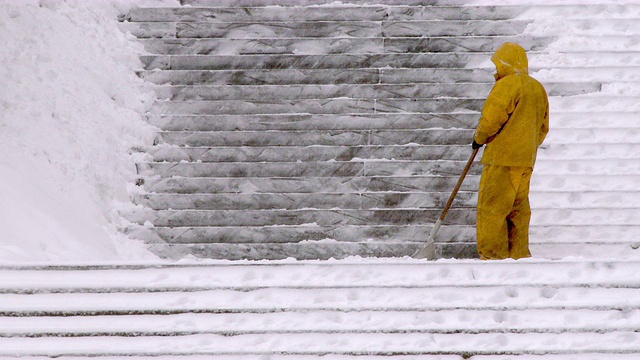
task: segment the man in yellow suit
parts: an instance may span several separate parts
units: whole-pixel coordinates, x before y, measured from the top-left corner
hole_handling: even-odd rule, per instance
[[[491,58],[496,67],[496,83],[486,101],[474,137],[472,147],[476,149],[487,144],[482,160],[483,168],[479,191],[477,223],[477,240],[480,257],[485,260],[511,258],[516,259],[530,257],[529,242],[529,225],[531,214],[529,199],[530,182],[538,148],[542,144],[549,129],[549,104],[547,94],[543,86],[528,74],[528,60],[525,50],[519,45],[512,43],[504,43]]]

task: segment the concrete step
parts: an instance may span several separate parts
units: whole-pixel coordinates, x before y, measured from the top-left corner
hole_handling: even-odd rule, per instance
[[[501,44],[508,41],[517,42],[531,52],[542,51],[551,43],[552,39],[544,37],[504,36],[485,37],[481,36],[465,37],[398,38],[384,39],[384,52],[371,54],[320,54],[312,55],[306,54],[232,55],[215,54],[209,55],[146,55],[140,56],[146,69],[179,70],[234,70],[262,68],[267,69],[277,69],[298,68],[302,69],[335,68],[405,67],[433,67],[439,64],[447,64],[449,68],[469,57],[473,59],[481,57],[478,53],[490,53]],[[240,49],[247,42],[230,39],[209,40],[209,44],[216,44],[230,48]]]
[[[480,68],[491,70],[493,65],[490,61],[492,53],[478,52],[432,52],[429,53],[343,54],[315,55],[159,55],[147,55],[140,57],[144,64],[145,69],[150,70],[158,69],[165,70],[248,70],[262,69],[266,70],[283,69],[350,69],[373,68]],[[529,52],[528,56],[532,69],[544,68],[599,67],[608,66],[613,63],[630,66],[636,66],[640,64],[633,51],[598,52],[593,51],[573,52],[542,52]]]
[[[424,225],[433,224],[440,215],[442,209],[390,209],[368,210],[348,210],[302,209],[300,210],[258,210],[252,211],[236,210],[140,210],[127,215],[131,222],[141,225],[148,221],[156,226],[187,227],[226,226],[265,226],[314,224],[320,226],[361,225],[408,225],[413,224]],[[637,219],[640,212],[640,208],[628,208],[592,207],[554,208],[533,208],[531,224],[537,226],[606,226],[610,225],[629,226],[637,225]],[[448,224],[467,225],[476,224],[476,208],[457,208],[450,210],[446,220]]]
[[[487,20],[459,21],[396,21],[390,20],[382,22],[376,21],[311,21],[307,20],[271,21],[266,22],[253,19],[246,22],[147,22],[121,23],[120,28],[124,31],[130,31],[141,39],[159,37],[167,39],[172,38],[217,38],[240,39],[283,38],[350,38],[433,36],[513,36],[521,34],[531,21],[523,20],[507,20],[503,21]]]
[[[382,34],[380,22],[374,21],[298,21],[290,19],[283,21],[272,21],[264,22],[254,18],[245,21],[229,22],[125,22],[118,24],[121,30],[130,32],[139,39],[146,38],[223,38],[234,39],[257,38],[335,38],[354,37],[359,38],[380,37]]]
[[[149,54],[172,55],[224,55],[279,54],[302,54],[315,55],[348,53],[359,54],[384,53],[384,38],[342,38],[338,39],[318,38],[298,38],[292,39],[266,38],[264,39],[142,39],[138,40]]]
[[[151,114],[172,115],[222,115],[226,114],[235,115],[295,113],[328,114],[349,114],[402,112],[421,113],[446,112],[480,112],[484,103],[484,99],[472,98],[461,99],[453,98],[438,98],[436,99],[314,99],[292,100],[266,100],[262,101],[242,100],[181,101],[172,101],[160,102],[150,112]],[[572,100],[566,102],[570,106],[579,106],[582,102]],[[595,110],[606,105],[592,105]]]
[[[219,178],[199,178],[179,177],[161,178],[153,176],[140,179],[144,184],[144,191],[151,193],[213,194],[230,193],[287,193],[291,194],[300,193],[319,193],[334,192],[338,193],[377,192],[418,192],[430,189],[453,189],[459,176],[418,176],[396,177],[334,177],[274,178],[254,178],[250,177],[238,178],[223,177]],[[570,177],[546,177],[536,176],[536,181],[543,184],[551,183],[558,190],[563,190],[568,185],[576,181],[577,185],[593,189],[592,185],[596,183],[607,184],[601,177],[595,178],[591,181],[584,181],[592,178],[581,177],[577,179]],[[462,185],[461,191],[470,191],[477,190],[479,182],[479,175],[468,175]],[[543,190],[545,185],[540,185]],[[632,183],[628,183],[633,189]]]
[[[479,118],[479,113],[451,112],[453,113],[425,113],[403,114],[399,113],[375,114],[280,114],[262,115],[258,114],[242,115],[219,115],[185,116],[148,115],[148,120],[151,124],[168,131],[262,131],[271,130],[275,131],[302,130],[360,130],[383,129],[426,129],[430,128],[455,129],[475,129]],[[611,127],[616,128],[633,128],[636,124],[636,114],[631,112],[611,111],[596,112],[568,111],[564,112],[560,109],[554,109],[551,115],[553,132],[562,129],[606,129]]]
[[[410,7],[389,7],[384,5],[354,6],[285,6],[292,4],[287,2],[284,6],[269,6],[265,4],[257,4],[245,7],[234,3],[233,8],[217,4],[212,7],[202,7],[198,5],[192,7],[158,8],[145,8],[133,9],[122,20],[133,22],[186,22],[190,23],[211,22],[231,23],[244,22],[277,22],[290,21],[294,19],[301,21],[373,21],[379,22],[401,20],[504,20],[513,18],[526,12],[530,7],[515,7],[503,6],[495,7],[481,6],[447,7],[443,6],[433,7],[416,6]]]
[[[168,178],[141,178],[145,191],[156,193],[181,193],[188,194],[203,193],[207,194],[228,193],[308,193],[339,192],[343,193],[356,192],[423,192],[429,189],[441,189],[447,192],[455,186],[459,176],[447,176],[366,177],[346,177],[324,178],[313,177],[297,178],[230,178],[226,177],[218,178],[192,178],[179,176]],[[539,192],[562,191],[574,191],[578,192],[595,191],[633,191],[638,190],[636,184],[640,175],[541,175],[535,172],[531,185],[531,194],[532,200]],[[479,175],[468,175],[462,185],[461,191],[473,191],[478,189],[479,181]]]
[[[155,210],[244,210],[295,209],[373,209],[444,208],[450,194],[442,189],[430,189],[426,192],[399,193],[391,192],[340,193],[294,194],[273,193],[247,194],[141,194],[132,196],[133,202]],[[639,208],[640,200],[640,193],[632,191],[604,192],[600,191],[583,192],[568,191],[543,192],[538,190],[531,198],[531,206],[535,209],[614,209],[618,210]],[[453,207],[475,207],[477,203],[477,193],[463,191],[458,194],[453,203]]]
[[[258,101],[271,100],[325,99],[334,98],[369,99],[420,98],[440,98],[444,97],[461,98],[471,98],[486,94],[491,91],[493,84],[469,83],[470,84],[459,83],[455,84],[419,84],[375,85],[370,84],[350,85],[256,85],[234,86],[215,85],[209,86],[159,86],[156,90],[157,98],[175,101],[244,100],[254,100]],[[591,83],[558,83],[544,84],[549,96],[565,96],[578,95],[600,91],[602,85],[596,82]]]
[[[485,102],[485,98],[411,98],[353,99],[334,98],[330,99],[272,100],[230,100],[182,101],[161,101],[151,110],[151,114],[166,115],[222,115],[226,114],[235,115],[296,113],[319,114],[348,114],[408,112],[412,113],[457,112],[480,112]],[[603,112],[611,108],[615,108],[625,112],[635,113],[640,111],[640,106],[637,102],[639,97],[614,96],[606,97],[594,97],[585,95],[572,97],[551,97],[549,100],[551,108],[560,108],[567,112],[572,111],[590,111]],[[600,129],[597,133],[604,132]],[[609,131],[617,131],[617,128]]]
[[[310,224],[308,225],[234,226],[170,227],[156,226],[152,227],[132,226],[127,231],[137,238],[149,240],[149,244],[193,244],[214,245],[219,244],[218,248],[225,253],[234,253],[233,259],[242,259],[240,254],[245,253],[253,258],[260,259],[256,255],[274,258],[266,252],[271,247],[280,249],[275,255],[281,259],[283,245],[292,245],[299,252],[304,252],[304,245],[310,245],[310,249],[316,248],[330,254],[332,245],[338,247],[345,245],[342,251],[366,248],[369,242],[371,252],[379,246],[389,251],[394,245],[405,251],[409,247],[416,247],[427,239],[434,224],[385,225],[346,225],[324,226]],[[472,225],[448,225],[442,227],[438,234],[437,244],[442,244],[441,250],[453,255],[452,251],[461,251],[475,242],[476,228]],[[463,258],[477,257],[477,250],[473,249]],[[408,251],[388,254],[393,257],[409,255]],[[306,257],[315,256],[318,250],[310,250]],[[239,249],[232,249],[233,245],[239,245]],[[463,247],[457,246],[461,243],[468,244]],[[224,258],[222,253],[215,258]],[[255,251],[250,247],[256,245]],[[339,241],[331,241],[331,239],[339,239]]]
[[[193,162],[298,162],[320,161],[385,160],[467,160],[469,155],[468,145],[416,145],[406,146],[402,145],[342,146],[284,146],[262,147],[255,146],[247,147],[243,146],[217,147],[194,147],[160,146],[145,148],[144,152],[150,154],[153,162],[178,162],[182,161]],[[609,144],[595,143],[597,144],[561,144],[545,145],[538,153],[538,160],[607,160],[634,159],[640,157],[640,144],[617,143]]]
[[[334,130],[408,129],[426,129],[431,128],[452,129],[475,129],[480,115],[473,113],[453,112],[453,113],[405,114],[391,113],[383,114],[281,114],[261,115],[257,114],[243,115],[209,115],[193,116],[189,115],[181,116],[147,115],[149,123],[167,131],[261,131]],[[602,127],[602,116],[611,116],[611,122],[623,117],[628,118],[633,114],[610,113],[606,114],[581,114],[575,117],[568,114],[554,114],[554,120],[558,119],[558,126],[565,124],[575,128],[579,123],[576,118],[584,119],[585,124],[591,122]]]
[[[319,2],[322,6],[307,6],[313,4],[307,0],[303,3],[292,4],[286,1],[245,1],[246,3],[198,0],[188,6],[169,8],[143,8],[133,9],[122,20],[137,22],[170,22],[251,22],[288,21],[292,19],[308,21],[379,21],[410,20],[414,21],[437,20],[506,20],[515,18],[522,19],[550,18],[577,19],[589,18],[604,12],[611,14],[611,18],[637,18],[640,14],[639,6],[635,4],[613,5],[601,5],[597,4],[587,7],[579,5],[513,6],[468,6],[450,6],[454,1],[443,2],[437,6],[419,6],[425,2],[413,1],[393,1],[378,5],[364,2],[368,6],[336,6],[326,1]],[[364,4],[360,1],[352,5]]]
[[[453,52],[449,53],[443,52],[439,53],[432,53],[410,54],[405,53],[383,54],[339,54],[317,55],[227,55],[147,55],[141,57],[146,69],[179,70],[250,70],[261,69],[265,70],[286,69],[351,69],[374,68],[432,68],[436,67],[453,68],[465,68],[469,64],[480,64],[490,58],[490,53]]]
[[[166,244],[160,243],[152,246],[151,250],[160,255],[168,258],[179,259],[189,255],[211,259],[254,260],[269,259],[274,260],[292,258],[307,260],[322,259],[342,259],[353,256],[368,257],[406,257],[422,247],[425,242],[384,242],[370,241],[359,243],[331,242],[324,240],[322,241],[309,241],[299,244],[274,244],[270,243],[248,244]],[[571,243],[558,241],[552,244],[544,244],[530,243],[530,248],[534,257],[555,260],[573,257],[596,258],[604,258],[612,260],[639,258],[638,243],[619,241],[605,244],[599,241],[588,243]],[[449,258],[462,259],[477,258],[477,246],[473,241],[459,243],[435,243],[436,254],[437,258]]]
[[[425,193],[388,193],[347,193],[289,194],[278,193],[270,194],[151,194],[132,195],[133,203],[155,210],[260,210],[283,209],[371,209],[444,208],[450,194],[449,192],[439,192],[437,188]],[[637,195],[630,193],[623,193],[622,195],[598,194],[581,195],[585,202],[593,198],[596,206],[609,199],[616,200],[623,197],[626,201],[620,207],[630,207],[633,200],[637,200]],[[474,207],[477,203],[477,195],[473,192],[460,192],[453,203],[454,207]],[[542,205],[552,206],[570,195],[554,193],[554,199],[545,201]],[[547,197],[538,196],[543,200]]]
[[[161,146],[145,149],[144,152],[150,154],[154,162],[178,162],[182,161],[195,162],[267,162],[328,161],[332,160],[341,161],[349,161],[357,159],[420,160],[468,160],[470,150],[468,145],[455,146],[451,145],[441,146],[437,145],[423,146],[414,145],[414,146],[299,146],[249,147],[187,147]]]
[[[174,163],[137,163],[138,172],[139,176],[148,176],[171,177],[175,176],[196,177],[322,177],[395,176],[459,176],[467,161],[357,161],[343,162],[334,161],[330,162],[275,163],[190,163],[186,162]],[[538,173],[548,175],[579,174],[581,170],[590,174],[599,174],[594,172],[590,168],[597,165],[592,163],[574,167],[572,163],[568,164],[566,163],[550,164]],[[471,169],[470,174],[475,175],[479,174],[482,166],[477,162]],[[560,166],[561,171],[557,173],[550,172],[552,166]],[[622,170],[620,175],[632,173],[637,170]]]
[[[303,209],[299,210],[140,210],[130,213],[126,216],[131,222],[142,225],[149,220],[154,226],[167,227],[180,227],[233,226],[265,226],[313,224],[319,226],[365,225],[422,225],[433,224],[440,215],[442,209],[390,209],[368,210],[348,210]],[[448,224],[469,225],[475,224],[476,218],[475,209],[469,208],[461,209],[451,209],[447,217]],[[236,242],[243,242],[243,239],[237,239]],[[287,238],[279,241],[288,242]]]
[[[290,69],[268,70],[147,70],[139,72],[139,76],[145,80],[158,85],[333,85],[350,84],[354,85],[401,84],[435,84],[476,83],[489,84],[495,81],[492,75],[494,71],[490,69],[408,68],[365,68],[361,69]],[[578,77],[583,77],[580,82],[604,83],[617,82],[626,82],[635,83],[639,82],[640,78],[637,74],[639,67],[576,67],[563,69],[545,68],[536,69],[532,68],[532,76],[544,83],[569,83],[581,86],[574,81]]]
[[[439,37],[423,38],[417,37],[395,38],[384,38],[384,53],[417,53],[440,52],[492,52],[504,42],[515,42],[519,44],[529,51],[543,51],[557,38],[550,36],[533,36],[519,35],[517,36],[495,36],[477,37],[473,36],[467,37]]]
[[[158,136],[161,143],[174,145],[203,146],[334,146],[398,145],[468,145],[473,135],[473,129],[419,129],[417,130],[367,130],[305,131],[239,131],[217,132],[197,132],[183,131],[160,132]]]
[[[294,38],[226,39],[139,39],[149,55],[244,55],[269,54],[292,55],[365,54],[401,53],[439,52],[490,52],[502,43],[509,41],[517,42],[526,49],[532,51],[544,50],[552,42],[554,38],[541,36],[533,37],[520,35],[512,36],[498,36],[438,37],[423,38],[415,37],[399,37],[387,38],[377,37],[355,38]],[[610,36],[605,40],[612,42],[606,50],[625,50],[621,45],[626,37],[618,36]],[[590,51],[593,47],[578,47],[573,51]],[[602,42],[603,37],[593,37],[592,41]]]
[[[141,78],[151,83],[161,85],[167,84],[180,85],[281,85],[304,84],[310,85],[317,84],[381,84],[381,69],[363,69],[341,70],[321,69],[323,70],[238,70],[226,71],[173,70],[151,71],[143,71],[138,73]],[[476,73],[466,74],[461,75],[466,79],[478,81],[487,77]],[[386,81],[392,81],[398,77],[390,73]]]

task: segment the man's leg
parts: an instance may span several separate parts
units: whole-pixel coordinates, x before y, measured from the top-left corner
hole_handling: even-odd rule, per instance
[[[510,257],[515,259],[531,257],[529,246],[529,228],[531,213],[529,198],[530,183],[532,172],[532,168],[512,168],[511,173],[512,183],[517,190],[512,210],[508,217]]]
[[[482,174],[479,191],[477,223],[477,238],[479,255],[483,259],[504,259],[510,257],[509,238],[509,233],[507,219],[512,210],[516,195],[516,190],[513,186],[509,167],[484,165]]]

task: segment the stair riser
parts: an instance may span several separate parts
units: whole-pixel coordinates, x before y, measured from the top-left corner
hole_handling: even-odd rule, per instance
[[[262,210],[285,209],[389,209],[424,208],[444,208],[450,193],[437,192],[435,188],[432,193],[415,194],[403,193],[377,194],[373,193],[359,194],[256,194],[191,195],[148,194],[133,197],[133,202],[155,210]],[[475,193],[460,192],[453,203],[453,207],[475,207],[477,203],[477,197]]]
[[[367,38],[381,36],[381,23],[368,21],[348,22],[324,21],[274,22],[256,22],[252,18],[252,22],[221,22],[217,23],[195,22],[150,22],[122,23],[120,27],[126,31],[130,31],[139,38],[221,38],[234,39],[257,38],[339,38],[344,37]]]
[[[381,146],[363,147],[234,147],[200,148],[185,148],[165,147],[147,150],[152,156],[154,162],[178,162],[183,161],[194,162],[198,161],[207,162],[291,162],[328,161],[332,160],[341,161],[350,161],[355,159],[424,160],[467,160],[470,151],[467,146],[401,146],[385,147]]]
[[[147,69],[182,70],[240,70],[261,69],[265,70],[284,69],[352,69],[375,68],[431,68],[435,67],[448,68],[491,68],[490,57],[493,51],[481,52],[471,52],[467,49],[455,51],[453,48],[450,52],[439,52],[434,50],[427,52],[406,53],[406,51],[390,51],[391,53],[355,54],[330,54],[308,55],[299,54],[235,55],[214,54],[210,55],[146,55],[140,56]],[[552,57],[545,53],[531,53],[529,57],[535,66],[559,66],[556,59],[559,55]],[[592,66],[597,65],[593,58],[595,53],[578,53],[562,56],[570,56],[573,62],[582,59]],[[626,53],[620,54],[615,53],[603,55],[610,65],[612,58],[626,62],[633,59],[632,54]],[[406,42],[417,42],[421,39],[401,39]],[[385,40],[385,44],[395,41],[391,39]],[[451,37],[449,41],[462,41]],[[480,41],[485,38],[480,37],[475,41]],[[435,42],[438,38],[430,40]],[[494,46],[490,44],[487,48]]]
[[[458,98],[474,98],[484,95],[488,95],[494,84],[422,84],[416,85],[312,85],[269,86],[267,85],[257,86],[169,86],[159,87],[156,91],[158,98],[176,101],[203,100],[253,100],[257,101],[272,100],[331,99],[329,98],[380,99],[413,98],[425,99],[445,97]],[[566,96],[598,92],[600,88],[600,83],[587,83],[583,84],[552,84],[545,87],[550,96]]]
[[[394,243],[406,246],[416,246],[410,242],[425,242],[433,225],[412,225],[390,226],[354,226],[350,225],[342,226],[279,226],[253,227],[249,226],[235,227],[218,226],[214,227],[181,227],[173,228],[163,227],[131,229],[130,234],[137,238],[159,238],[163,242],[171,244],[193,244],[220,245],[222,249],[224,244],[245,246],[254,245],[259,249],[288,244],[299,246],[310,245],[311,250],[316,246],[323,246],[328,249],[332,244],[339,247],[343,244],[360,243],[375,239],[375,243],[371,242],[373,249],[377,245],[390,245]],[[454,245],[458,243],[475,244],[475,226],[449,225],[442,228],[438,236],[438,243],[450,243]],[[326,239],[340,239],[340,242],[327,242]],[[404,256],[404,252],[392,256]],[[282,252],[277,252],[275,256],[281,256]],[[323,239],[326,243],[322,244]]]
[[[366,100],[336,99],[329,99],[325,100],[301,100],[261,102],[234,100],[167,102],[161,103],[152,110],[151,114],[176,115],[221,115],[225,114],[236,115],[263,114],[308,113],[315,114],[362,114],[407,112],[416,113],[450,112],[457,111],[480,112],[484,103],[484,99],[418,99],[414,100],[394,99]]]
[[[406,130],[387,131],[383,130],[369,131],[320,131],[298,132],[183,132],[163,132],[159,134],[159,141],[166,144],[196,146],[283,146],[340,146],[395,145],[468,145],[473,135],[473,131],[465,129],[457,130],[418,130],[414,131]]]
[[[305,163],[200,163],[144,163],[138,164],[138,173],[142,176],[151,176],[170,177],[174,176],[195,177],[347,177],[370,176],[459,176],[464,168],[465,162],[434,162],[430,161],[412,162],[356,162],[349,162],[345,163],[335,162]],[[471,167],[470,175],[478,175],[481,170],[481,165],[477,164]]]
[[[441,21],[390,21],[376,22],[366,21],[350,22],[316,21],[258,22],[254,20],[250,22],[187,22],[169,23],[163,22],[129,23],[121,28],[126,31],[130,31],[140,38],[164,37],[169,38],[217,38],[240,39],[279,38],[343,38],[347,37],[360,38],[391,37],[435,36],[512,36],[521,34],[529,23],[528,21],[506,21],[502,22],[486,21],[464,21],[456,22],[452,21],[445,24]]]
[[[311,70],[248,70],[228,71],[224,70],[216,71],[176,71],[172,70],[156,71],[144,71],[139,74],[144,80],[160,85],[266,85],[315,85],[366,84],[375,85],[379,84],[440,83],[489,83],[493,80],[492,71],[482,70],[450,69],[358,69],[336,70],[329,69]]]
[[[196,39],[172,39],[143,39],[139,40],[149,54],[182,55],[227,55],[260,54],[301,54],[316,55],[350,53],[359,54],[375,54],[384,52],[384,40],[380,38],[366,38],[316,39],[311,38],[307,39]]]
[[[160,179],[152,178],[145,179],[144,189],[148,192],[165,193],[182,193],[186,194],[203,193],[215,194],[224,193],[314,193],[323,193],[330,192],[341,193],[384,192],[388,191],[399,192],[422,192],[433,188],[452,190],[458,180],[458,176],[448,177],[416,177],[391,177],[315,178],[311,177],[301,178],[171,178]],[[479,176],[468,175],[462,185],[461,191],[473,191],[478,189]]]
[[[256,259],[269,259],[273,260],[291,258],[312,260],[317,259],[341,259],[351,256],[374,257],[396,257],[409,255],[422,246],[422,242],[414,243],[343,243],[308,242],[303,244],[184,244],[152,245],[151,250],[162,256],[177,259],[189,254],[199,257],[214,259],[231,259],[235,260]],[[626,244],[577,243],[549,244],[530,243],[530,248],[534,258],[541,258],[558,260],[563,258],[581,256],[605,259],[634,258],[640,257],[640,252]],[[467,243],[436,243],[436,255],[440,258],[450,258],[465,259],[478,257],[477,246],[472,240]]]
[[[225,38],[229,39],[262,38],[335,38],[352,37],[356,38],[428,36],[432,37],[445,36],[514,36],[524,33],[531,20],[512,20],[500,22],[488,22],[484,20],[466,21],[451,21],[445,24],[440,20],[430,21],[370,21],[348,22],[325,21],[267,22],[258,22],[254,21],[229,23],[167,22],[121,22],[118,27],[124,32],[130,32],[139,39],[154,38]],[[577,20],[565,19],[567,30],[576,35],[589,36],[598,36],[607,35],[614,36],[631,35],[630,30],[635,19],[600,20],[597,24],[589,20],[581,19]]]
[[[438,20],[504,20],[511,19],[526,12],[531,7],[521,6],[502,6],[498,7],[480,6],[414,6],[425,5],[425,1],[393,1],[378,5],[373,5],[365,2],[368,6],[333,6],[328,2],[319,3],[326,6],[308,6],[310,2],[299,2],[292,6],[290,2],[253,1],[244,5],[236,2],[230,4],[223,2],[198,2],[191,4],[193,8],[161,8],[131,9],[126,19],[132,22],[227,22],[260,22],[301,20],[308,21],[389,21],[408,20],[415,21]],[[284,5],[272,7],[273,4]]]
[[[167,210],[156,211],[148,210],[126,216],[134,223],[142,224],[147,221],[151,221],[155,226],[186,227],[215,226],[266,226],[316,224],[320,226],[365,225],[420,225],[433,224],[440,215],[441,210],[290,210],[258,211],[238,210],[213,210],[191,211],[179,210],[175,211]],[[476,220],[475,209],[452,209],[447,216],[447,222],[451,224],[466,225],[474,225]],[[237,242],[243,242],[239,238]]]
[[[308,114],[252,115],[186,116],[148,116],[149,123],[168,131],[252,131],[321,130],[360,130],[383,129],[424,129],[435,128],[448,129],[452,128],[461,129],[474,129],[477,125],[479,114],[453,113],[451,114],[376,114],[372,115]]]

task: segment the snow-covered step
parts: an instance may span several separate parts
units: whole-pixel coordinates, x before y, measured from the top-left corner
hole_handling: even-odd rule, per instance
[[[627,143],[623,142],[605,143],[600,142],[594,143],[585,142],[580,143],[568,144],[559,144],[555,143],[545,146],[538,151],[538,159],[543,160],[556,160],[569,159],[584,160],[591,159],[595,160],[612,159],[637,159],[640,154],[640,144],[636,143]]]
[[[399,310],[410,309],[426,311],[451,310],[463,308],[471,310],[570,309],[587,309],[636,308],[640,298],[640,292],[636,286],[613,287],[560,285],[556,286],[523,285],[471,286],[404,287],[384,286],[362,287],[256,287],[216,289],[187,292],[181,291],[94,293],[16,294],[1,294],[0,315],[33,315],[38,314],[51,316],[69,314],[87,315],[92,314],[116,315],[165,313],[174,314],[195,312],[212,313],[239,312],[264,312],[293,311],[337,310],[344,311],[383,310]]]
[[[409,259],[391,259],[377,260],[349,259],[335,262],[276,262],[199,264],[195,263],[169,263],[152,266],[138,264],[124,265],[94,265],[80,266],[66,265],[3,266],[0,270],[0,288],[4,294],[83,292],[125,292],[129,289],[138,288],[144,292],[154,292],[183,289],[195,290],[245,288],[284,287],[307,288],[327,286],[332,287],[376,287],[382,284],[386,287],[437,287],[454,285],[461,286],[512,286],[533,285],[562,286],[588,284],[609,287],[640,287],[640,264],[638,260],[600,260],[568,259],[561,261],[551,261],[536,259],[484,263],[472,260],[444,260],[436,262],[413,261]]]
[[[619,159],[597,160],[570,160],[541,160],[536,163],[535,173],[543,175],[580,175],[584,176],[603,175],[611,175],[615,176],[624,175],[640,175],[640,164],[634,159]]]
[[[419,358],[457,360],[474,357],[491,359],[531,359],[556,355],[596,360],[595,354],[612,359],[631,359],[623,355],[637,355],[640,291],[638,259],[621,260],[602,253],[599,260],[571,259],[556,261],[537,259],[491,262],[448,260],[429,262],[410,259],[367,260],[358,258],[340,261],[218,262],[75,266],[69,265],[4,266],[0,268],[0,357],[124,357],[139,358],[153,356],[161,359],[183,356],[219,359],[257,359],[264,357],[279,359],[373,359],[377,356],[402,360]],[[407,251],[415,249],[420,243],[394,245]],[[533,253],[544,251],[546,244],[532,244]],[[601,248],[622,249],[624,244],[611,243]],[[175,245],[174,250],[180,251],[197,245]],[[199,248],[203,252],[216,247],[206,243]]]
[[[638,189],[637,184],[638,179],[640,179],[640,175],[616,175],[604,174],[572,175],[563,174],[553,175],[542,175],[535,171],[534,172],[531,184],[531,193],[558,191],[572,191],[578,193],[593,191],[609,191],[613,192],[628,191],[635,191]],[[464,181],[474,182],[475,178],[470,178]]]
[[[226,337],[222,335],[197,335],[168,337],[132,338],[117,339],[117,345],[111,337],[64,338],[32,338],[0,339],[0,355],[10,355],[19,356],[25,354],[61,356],[59,355],[118,355],[125,354],[155,356],[160,355],[227,355],[235,353],[268,356],[273,353],[285,353],[294,355],[323,354],[355,355],[416,354],[455,354],[471,352],[481,354],[533,354],[548,353],[565,354],[589,352],[608,352],[635,353],[640,350],[638,343],[638,335],[632,331],[620,331],[611,333],[511,334],[507,336],[503,334],[429,334],[426,341],[424,333],[410,334],[353,334],[346,338],[343,334],[323,334],[319,333],[299,334],[242,335],[234,337]],[[254,344],[248,353],[246,344]],[[68,349],[83,349],[74,351]]]
[[[348,312],[331,311],[268,313],[188,314],[131,316],[133,315],[90,317],[81,316],[64,318],[48,317],[0,317],[0,334],[5,337],[84,335],[103,336],[134,332],[140,336],[179,336],[202,333],[232,336],[270,332],[279,333],[323,332],[340,333],[350,332],[357,333],[409,332],[420,333],[455,333],[464,328],[466,333],[476,333],[509,330],[524,333],[543,332],[556,333],[574,331],[592,332],[615,331],[632,331],[640,326],[640,310],[632,309],[622,313],[618,310],[518,310],[510,311],[488,310],[466,310],[460,309],[435,312],[403,311],[376,312],[372,311]],[[388,330],[389,324],[393,324],[394,330]]]

